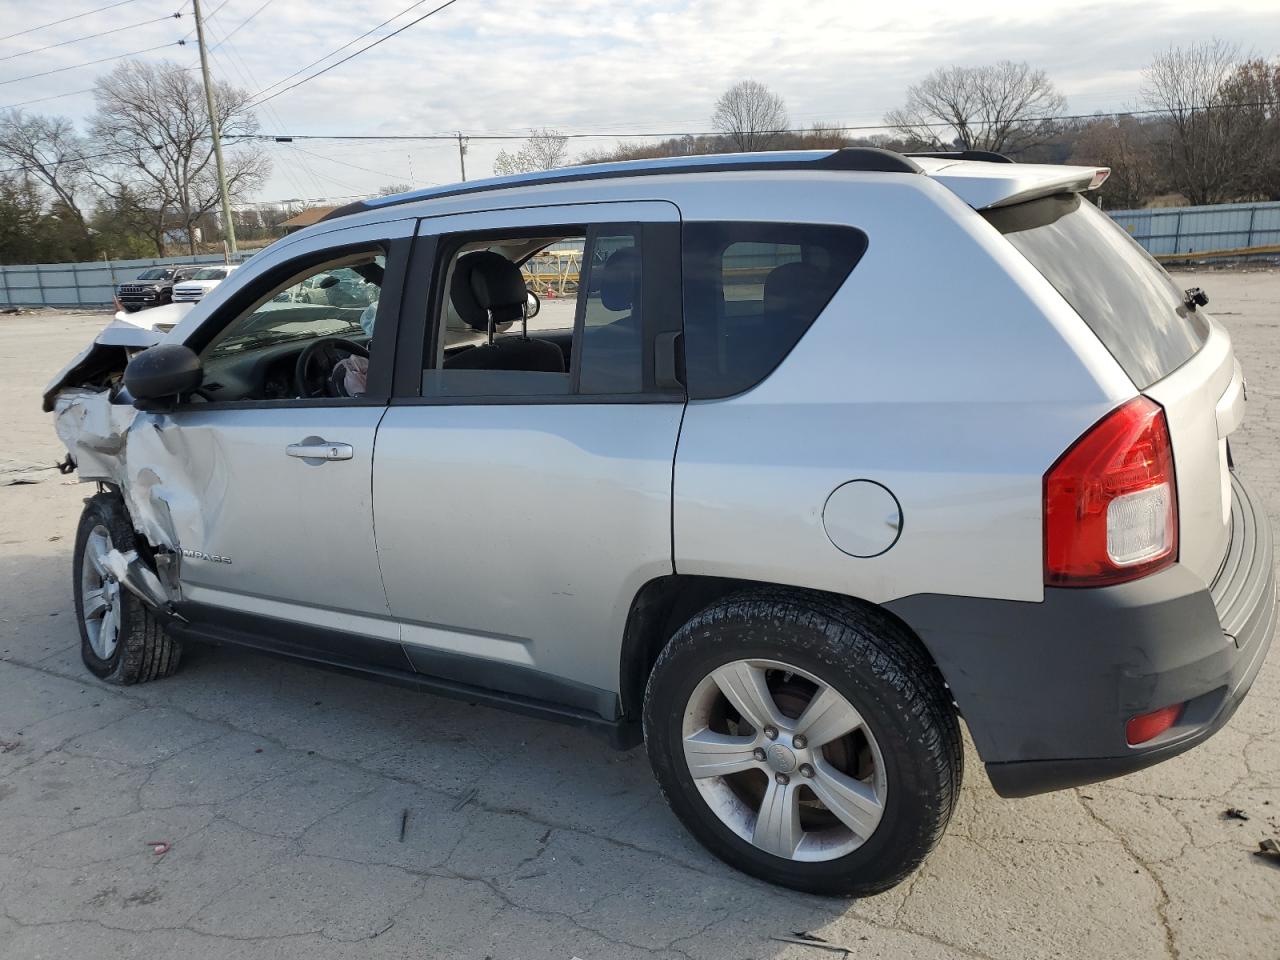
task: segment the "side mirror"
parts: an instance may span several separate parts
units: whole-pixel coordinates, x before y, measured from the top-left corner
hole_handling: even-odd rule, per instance
[[[155,401],[180,398],[199,388],[203,378],[201,363],[196,353],[182,344],[160,344],[136,354],[129,362],[124,373],[124,385],[140,409],[149,409]]]
[[[541,306],[541,298],[534,292],[528,289],[527,294],[527,303],[525,317],[527,319],[537,316],[540,312]]]

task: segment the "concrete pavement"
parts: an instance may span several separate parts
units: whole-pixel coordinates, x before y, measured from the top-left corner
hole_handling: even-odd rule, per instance
[[[890,893],[861,901],[825,900],[773,888],[730,871],[692,842],[662,803],[641,749],[620,755],[583,732],[227,649],[189,648],[176,677],[128,689],[101,685],[79,663],[70,581],[71,551],[84,488],[39,467],[63,454],[37,398],[41,386],[104,322],[103,316],[0,316],[0,402],[6,412],[0,484],[24,471],[36,484],[0,487],[0,958],[338,958],[619,958],[826,958],[839,954],[775,939],[807,930],[864,958],[1260,958],[1280,957],[1280,868],[1252,855],[1260,839],[1280,836],[1280,655],[1274,655],[1227,729],[1192,753],[1126,779],[1028,800],[1004,801],[994,795],[970,747],[961,804],[945,838],[921,871]],[[1231,328],[1249,379],[1249,410],[1232,450],[1274,517],[1280,516],[1280,271],[1182,275],[1209,292],[1213,312]],[[1250,820],[1224,819],[1227,807],[1243,808]]]

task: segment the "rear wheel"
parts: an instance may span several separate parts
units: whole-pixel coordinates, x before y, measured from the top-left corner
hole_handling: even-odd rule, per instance
[[[703,844],[731,865],[767,880],[809,892],[866,895],[894,886],[921,862],[940,837],[953,811],[960,784],[962,757],[958,724],[935,668],[900,625],[871,608],[804,593],[781,592],[730,597],[699,614],[677,632],[654,666],[645,699],[645,735],[657,779],[677,815]]]
[[[135,548],[135,535],[120,497],[103,492],[86,501],[77,533],[74,561],[75,606],[80,630],[82,660],[92,673],[107,682],[124,685],[167,677],[177,669],[181,651],[179,643],[168,636],[159,621],[139,599],[122,585],[107,561],[112,552],[127,553]]]

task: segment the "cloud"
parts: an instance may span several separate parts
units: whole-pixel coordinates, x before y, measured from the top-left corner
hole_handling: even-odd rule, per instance
[[[963,6],[928,0],[910,7],[831,0],[787,4],[762,0],[668,0],[620,4],[613,0],[579,0],[567,6],[506,0],[460,0],[452,6],[346,64],[271,101],[258,110],[264,131],[295,133],[444,133],[458,131],[524,134],[531,127],[553,126],[567,131],[639,133],[705,129],[717,94],[739,78],[754,77],[784,96],[795,122],[877,123],[900,100],[907,85],[940,65],[1022,59],[1047,70],[1076,110],[1116,109],[1137,101],[1140,70],[1157,49],[1214,35],[1240,42],[1264,56],[1280,54],[1280,23],[1271,0],[1237,0],[1209,12],[1192,0],[1084,6],[1057,0],[1035,5],[973,0]],[[235,84],[259,90],[340,46],[402,9],[407,0],[353,0],[339,4],[278,0],[212,55],[215,72]],[[269,198],[371,191],[393,179],[426,183],[457,179],[456,144],[298,142],[296,146],[330,158],[326,160],[272,144],[276,172],[265,193]],[[189,17],[180,28],[162,24],[1,63],[0,79],[154,45],[190,29]],[[144,18],[128,6],[0,44],[0,55]],[[95,67],[0,87],[0,104],[90,86]],[[229,0],[210,22],[216,40],[260,6],[259,0]],[[467,172],[487,176],[500,143],[471,141]],[[92,110],[91,97],[78,97],[35,106],[81,118]],[[11,23],[31,19],[24,0],[0,0],[0,17]],[[194,45],[175,49],[174,59],[196,65]],[[377,35],[431,8],[431,0]],[[608,142],[574,141],[579,152]]]

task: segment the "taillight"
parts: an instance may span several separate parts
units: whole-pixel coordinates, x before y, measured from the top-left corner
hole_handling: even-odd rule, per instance
[[[1178,525],[1173,457],[1164,409],[1146,397],[1138,397],[1113,411],[1081,437],[1050,469],[1044,479],[1045,583],[1052,586],[1096,586],[1130,581],[1171,564],[1176,560]]]

